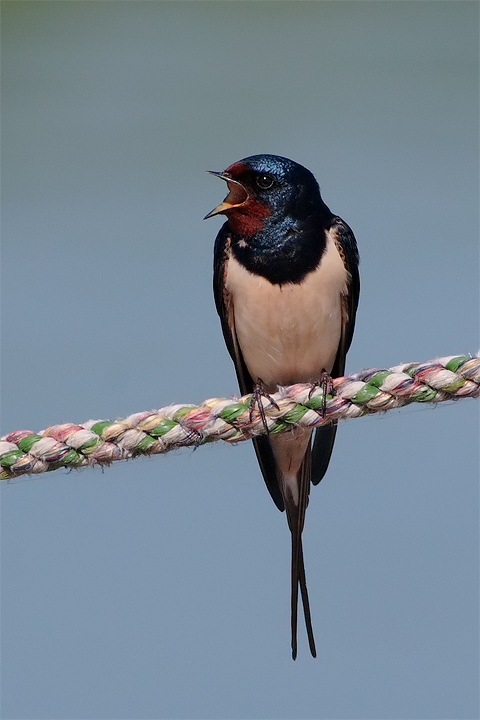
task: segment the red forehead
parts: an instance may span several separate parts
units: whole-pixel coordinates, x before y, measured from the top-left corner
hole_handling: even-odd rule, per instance
[[[236,162],[227,168],[225,172],[230,174],[233,177],[240,176],[250,169],[244,163],[240,162]]]

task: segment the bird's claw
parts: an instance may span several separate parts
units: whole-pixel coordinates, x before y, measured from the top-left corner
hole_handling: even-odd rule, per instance
[[[324,369],[322,369],[319,381],[314,382],[309,392],[309,401],[317,388],[320,388],[322,391],[322,417],[325,418],[327,406],[327,394],[333,394],[334,389],[333,384],[333,380],[330,374]]]
[[[263,405],[262,398],[266,398],[278,411],[280,409],[278,405],[271,395],[268,392],[264,382],[260,379],[258,379],[254,387],[252,394],[252,399],[250,405],[250,422],[253,422],[253,414],[256,406],[258,407],[258,411],[262,420],[263,425],[267,434],[269,434],[269,430],[266,419],[265,412]]]

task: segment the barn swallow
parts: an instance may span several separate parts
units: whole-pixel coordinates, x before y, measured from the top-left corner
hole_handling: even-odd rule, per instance
[[[248,157],[231,165],[223,172],[211,173],[226,181],[230,193],[206,218],[223,213],[228,218],[216,237],[214,256],[214,296],[228,350],[233,360],[242,394],[252,393],[262,396],[275,391],[277,386],[298,383],[318,383],[326,374],[332,378],[344,375],[345,357],[351,343],[359,294],[358,252],[355,237],[346,223],[331,212],[322,199],[317,181],[308,169],[286,158],[267,154]],[[267,487],[279,510],[285,510],[292,540],[291,583],[291,642],[293,660],[297,654],[297,628],[298,588],[301,595],[310,650],[314,658],[316,654],[306,583],[302,544],[302,533],[311,483],[318,484],[326,472],[335,439],[336,425],[330,424],[316,429],[313,441],[311,429],[296,428],[286,433],[257,437],[253,441],[258,461]]]

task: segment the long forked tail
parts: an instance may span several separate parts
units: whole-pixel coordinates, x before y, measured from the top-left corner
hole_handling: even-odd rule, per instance
[[[312,656],[316,658],[316,650],[313,632],[309,602],[306,583],[302,541],[302,534],[309,495],[311,478],[311,447],[309,443],[297,475],[298,495],[298,505],[292,507],[291,503],[286,502],[287,515],[292,536],[291,599],[292,656],[295,661],[297,653],[297,627],[298,605],[298,588],[300,588],[309,645]]]
[[[311,430],[301,428],[297,428],[290,433],[280,436],[273,435],[269,436],[277,469],[278,482],[286,511],[287,519],[292,538],[291,577],[291,632],[292,654],[294,660],[297,655],[298,596],[299,586],[304,611],[307,634],[312,655],[316,658],[316,653],[305,576],[302,542],[302,535],[312,476]]]
[[[291,579],[292,583],[291,592],[291,635],[292,657],[295,661],[297,654],[297,628],[298,606],[298,588],[300,588],[309,645],[312,656],[316,658],[316,650],[313,632],[305,574],[301,533],[297,536],[295,532],[292,532],[292,572]]]

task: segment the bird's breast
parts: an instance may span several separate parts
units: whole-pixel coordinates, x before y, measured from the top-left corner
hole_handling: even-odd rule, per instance
[[[326,248],[319,263],[300,283],[273,284],[265,278],[249,271],[231,254],[226,268],[225,287],[233,313],[237,339],[247,367],[254,381],[261,379],[271,390],[278,384],[290,384],[296,382],[310,382],[318,380],[322,370],[332,371],[342,332],[342,297],[347,291],[347,272],[333,239],[329,235]]]

